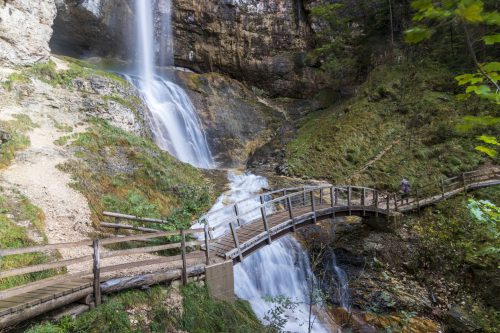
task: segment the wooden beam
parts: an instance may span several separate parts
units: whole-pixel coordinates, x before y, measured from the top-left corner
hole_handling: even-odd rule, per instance
[[[209,250],[210,252],[209,245],[209,238],[208,225],[205,225],[205,230],[204,234],[205,240],[204,238],[205,246],[205,251],[206,265],[209,265],[210,263],[210,257]]]
[[[239,261],[242,262],[243,260],[243,258],[240,246],[236,228],[234,226],[232,222],[230,222],[230,228],[235,246],[236,250],[237,249]]]
[[[58,268],[59,268],[92,260],[92,255],[88,255],[81,257],[77,258],[58,261],[50,263],[30,266],[21,268],[13,269],[1,272],[0,273],[0,278],[4,278],[18,275],[31,273]]]
[[[183,228],[181,231],[181,247],[182,267],[182,283],[184,286],[187,285],[187,272],[186,253],[186,247],[185,232]]]
[[[348,186],[348,212],[350,217],[352,215],[351,204],[351,200],[352,190],[351,186]]]
[[[160,230],[148,228],[131,226],[130,225],[113,223],[100,222],[100,227],[108,228],[112,228],[116,230],[121,229],[125,229],[139,231],[145,232],[152,233],[160,232]]]
[[[95,305],[98,306],[101,304],[101,298],[100,275],[100,241],[101,240],[97,239],[93,241],[93,251],[94,249],[93,258],[93,285]]]
[[[366,190],[363,186],[362,191],[361,205],[363,206],[363,213],[362,213],[364,217],[366,215],[365,198],[366,194]]]
[[[107,211],[103,212],[104,217],[105,216],[130,220],[149,223],[166,224],[170,223],[169,221],[158,219],[152,218],[148,218],[131,215],[124,214],[112,212],[108,212]]]
[[[291,199],[290,197],[287,197],[288,206],[289,216],[292,223],[292,231],[295,232],[296,230],[296,228],[294,218],[293,209]]]

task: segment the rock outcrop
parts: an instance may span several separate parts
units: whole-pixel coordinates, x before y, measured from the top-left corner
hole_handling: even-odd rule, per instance
[[[52,34],[52,23],[56,14],[56,9],[54,0],[35,1],[27,0],[4,0],[0,2],[0,65],[4,66],[21,65],[30,65],[40,62],[46,62],[50,55],[49,41]]]
[[[311,94],[318,89],[318,79],[315,69],[306,65],[306,53],[311,47],[312,35],[308,25],[302,1],[296,0],[274,0],[266,1],[256,0],[208,1],[174,0],[173,20],[175,39],[175,60],[177,65],[190,68],[198,72],[219,71],[228,74],[236,79],[243,80],[266,90],[275,95],[295,97],[303,97]]]
[[[268,91],[272,95],[295,97],[304,97],[312,95],[323,85],[316,68],[309,66],[307,62],[307,52],[311,50],[313,38],[304,5],[301,0],[227,0],[223,1],[215,0],[198,1],[188,0],[155,0],[155,22],[157,38],[156,58],[159,65],[164,65],[163,56],[167,42],[161,38],[165,35],[161,27],[170,20],[169,7],[172,11],[172,23],[174,35],[174,47],[175,65],[191,69],[198,73],[213,72],[220,72]],[[57,0],[58,14],[54,24],[54,36],[51,42],[51,47],[55,52],[78,57],[84,55],[115,56],[129,59],[133,56],[134,42],[134,6],[132,0],[123,1],[103,0]]]
[[[133,7],[130,1],[100,0],[56,0],[57,16],[54,22],[54,35],[50,43],[52,50],[57,53],[78,57],[89,55],[116,56],[124,58],[128,56],[132,46],[129,42],[134,32],[133,17]]]
[[[226,76],[216,73],[198,74],[186,72],[178,72],[178,76],[187,90],[189,95],[197,110],[206,134],[209,146],[216,161],[222,167],[243,167],[249,157],[260,146],[270,140],[277,127],[281,126],[285,116],[278,108],[274,107],[266,100],[247,88],[241,83]]]

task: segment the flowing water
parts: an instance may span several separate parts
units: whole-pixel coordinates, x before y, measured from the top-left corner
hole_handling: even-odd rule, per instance
[[[136,75],[127,75],[128,79],[139,89],[150,111],[149,122],[157,144],[180,160],[202,168],[211,168],[215,167],[205,136],[195,109],[185,91],[166,75],[161,75],[155,69],[155,51],[152,0],[136,0],[137,23],[136,24],[138,49]],[[266,301],[265,297],[283,296],[298,304],[295,310],[286,312],[289,318],[285,329],[295,332],[308,332],[310,284],[314,279],[307,254],[293,237],[285,237],[245,259],[244,262],[235,267],[235,290],[238,297],[249,301],[257,315],[263,320],[275,304]],[[215,211],[230,204],[255,196],[264,188],[268,188],[267,179],[247,173],[228,172],[230,190],[219,198],[211,211]],[[160,2],[158,10],[163,14],[163,24],[160,30],[163,37],[159,40],[161,64],[173,65],[173,43],[171,21],[171,4],[169,0]],[[228,212],[222,211],[211,216],[209,223],[211,227],[215,227],[214,236],[222,235],[227,229]],[[312,332],[327,332],[316,315],[312,313],[314,323]],[[246,201],[240,208],[246,211],[260,205],[260,199]],[[245,216],[249,220],[259,217],[259,210],[256,210],[256,216]]]
[[[214,168],[214,162],[208,146],[206,138],[196,111],[186,92],[164,73],[161,75],[155,71],[155,64],[153,14],[152,0],[136,0],[135,4],[137,15],[136,25],[138,50],[136,59],[138,76],[127,75],[126,77],[139,89],[150,112],[149,117],[150,126],[156,142],[161,148],[166,150],[180,160],[201,168]],[[171,11],[171,1],[162,1],[162,10],[167,20],[162,26],[169,26],[162,30],[162,40],[166,40],[162,49],[167,50],[161,53],[162,62],[166,64],[173,64],[173,39],[170,19]]]

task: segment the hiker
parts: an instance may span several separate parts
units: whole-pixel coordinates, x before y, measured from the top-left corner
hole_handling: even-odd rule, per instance
[[[406,203],[408,203],[409,199],[410,189],[410,185],[409,181],[405,178],[403,178],[400,184],[401,190],[401,204],[403,204],[403,200],[406,199]]]

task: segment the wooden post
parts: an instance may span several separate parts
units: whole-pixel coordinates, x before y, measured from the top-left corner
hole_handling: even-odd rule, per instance
[[[395,211],[397,212],[398,210],[397,196],[398,195],[394,194]]]
[[[390,196],[391,195],[387,194],[386,201],[386,213],[388,217],[390,214]]]
[[[464,191],[464,196],[466,199],[467,195],[467,187],[466,182],[465,173],[462,173],[462,180]]]
[[[286,188],[284,191],[283,189],[283,197],[286,197],[287,193],[287,192]],[[287,206],[287,200],[285,200],[285,202],[284,206],[285,210],[288,209]]]
[[[311,189],[310,195],[311,203],[311,211],[314,212],[315,212],[315,206],[314,197],[314,193],[312,192],[315,192]]]
[[[376,210],[376,216],[377,218],[379,213],[378,210],[378,204],[379,194],[377,190],[375,190],[374,195],[375,199],[374,197],[374,201]]]
[[[420,204],[419,197],[418,188],[417,189],[416,187],[415,192],[416,197],[417,209],[420,216]]]
[[[361,204],[363,207],[363,216],[365,216],[366,215],[365,202],[366,189],[363,186],[362,193]]]
[[[337,187],[335,187],[335,203],[333,204],[338,205],[338,192],[339,192]]]
[[[210,263],[209,245],[209,229],[208,225],[206,225],[204,226],[205,242],[205,246],[206,250],[205,253],[206,261],[206,265],[209,265]]]
[[[445,191],[444,186],[444,182],[441,178],[440,182],[441,190],[442,198],[444,201],[445,197]]]
[[[268,226],[266,213],[265,211],[265,207],[263,206],[261,206],[261,213],[263,221],[264,226],[264,230],[267,232],[268,236],[268,244],[271,244],[272,242],[272,241],[269,228]]]
[[[334,186],[330,187],[330,196],[332,211],[332,219],[335,219],[335,215],[334,202],[334,187],[332,187]]]
[[[182,283],[184,286],[187,285],[187,272],[186,253],[185,235],[185,231],[183,228],[181,231],[181,247],[182,267]]]
[[[294,233],[296,230],[294,218],[293,209],[291,199],[290,197],[287,197],[288,208],[289,212],[289,216],[291,220],[292,224],[292,229]]]
[[[351,208],[351,197],[352,191],[351,186],[348,186],[348,207],[349,215],[352,215]]]
[[[241,263],[243,260],[243,259],[240,247],[239,240],[237,235],[237,231],[232,222],[231,221],[230,226],[231,231],[233,238],[233,239],[235,246],[238,251],[238,257]]]
[[[320,193],[319,204],[322,205],[323,201],[323,188],[320,188]]]
[[[241,222],[239,218],[239,210],[237,204],[234,204],[234,210],[236,218],[237,226],[241,226]]]
[[[101,304],[101,298],[100,275],[100,243],[99,239],[95,239],[93,242],[93,248],[94,252],[93,257],[93,272],[94,278],[93,282],[94,294],[95,305],[98,306]]]

